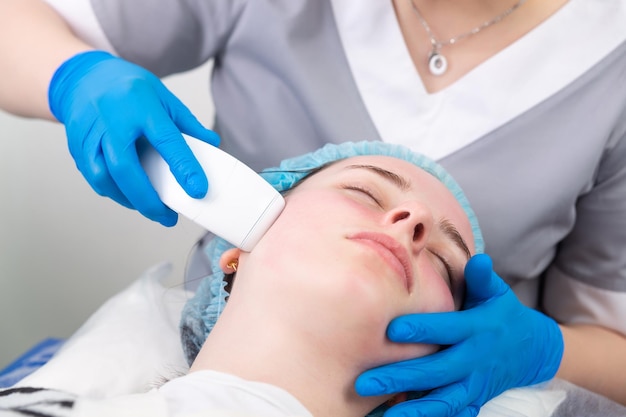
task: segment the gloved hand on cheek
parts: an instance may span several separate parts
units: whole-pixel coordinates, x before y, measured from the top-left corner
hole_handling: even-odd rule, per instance
[[[477,415],[482,405],[507,389],[535,384],[552,378],[558,370],[564,349],[562,334],[556,322],[543,314],[522,304],[510,288],[492,269],[491,258],[482,254],[471,258],[465,269],[467,292],[464,310],[459,312],[418,314],[398,317],[390,323],[387,334],[390,340],[400,343],[429,343],[448,346],[437,353],[424,357],[384,366],[364,372],[356,381],[357,392],[361,395],[376,395],[414,391],[431,391],[420,399],[398,404],[387,411],[385,417],[411,416],[448,417]]]

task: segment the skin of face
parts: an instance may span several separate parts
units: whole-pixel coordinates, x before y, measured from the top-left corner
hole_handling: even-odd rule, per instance
[[[438,348],[431,345],[402,345],[389,343],[385,333],[388,323],[397,316],[413,313],[450,311],[460,308],[464,292],[463,269],[474,248],[471,227],[464,211],[448,189],[433,176],[406,161],[384,156],[358,156],[339,161],[311,176],[288,193],[284,210],[274,224],[253,250],[248,253],[233,249],[224,253],[220,261],[223,269],[230,273],[227,263],[238,258],[237,278],[229,302],[247,297],[267,319],[266,323],[280,323],[297,331],[317,349],[335,355],[346,352],[346,360],[356,361],[359,369],[428,354]],[[460,238],[466,243],[467,249],[458,243]]]

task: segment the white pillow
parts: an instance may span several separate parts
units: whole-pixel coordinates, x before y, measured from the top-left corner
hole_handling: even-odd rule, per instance
[[[182,350],[178,325],[182,308],[191,294],[183,289],[182,284],[168,289],[163,283],[173,267],[168,263],[162,263],[151,268],[126,289],[110,299],[95,312],[63,346],[48,363],[15,385],[58,389],[79,395],[101,398],[147,391],[163,380],[187,371],[188,367]]]

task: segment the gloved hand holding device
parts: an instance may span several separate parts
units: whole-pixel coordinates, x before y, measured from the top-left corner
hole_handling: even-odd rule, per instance
[[[175,225],[178,215],[162,203],[141,166],[137,154],[136,141],[144,136],[164,158],[178,182],[191,197],[200,198],[207,193],[208,181],[201,167],[183,138],[181,132],[217,146],[220,142],[217,134],[203,127],[186,106],[165,87],[158,77],[143,68],[103,51],[90,51],[76,55],[65,62],[57,69],[50,83],[48,94],[50,108],[54,116],[65,125],[69,148],[78,168],[88,182],[98,194],[109,197],[126,207],[136,209],[146,217],[167,226]]]
[[[432,390],[423,398],[398,404],[387,411],[384,417],[413,416],[469,417],[477,415],[482,405],[507,389],[535,384],[553,378],[559,368],[564,346],[560,329],[555,321],[535,310],[522,305],[511,289],[493,270],[490,257],[482,254],[472,257],[465,268],[467,292],[464,310],[459,312],[418,314],[398,317],[390,323],[387,332],[389,340],[400,343],[429,343],[450,346],[432,355],[379,367],[361,374],[356,382],[357,392],[362,395],[377,395],[391,393]]]

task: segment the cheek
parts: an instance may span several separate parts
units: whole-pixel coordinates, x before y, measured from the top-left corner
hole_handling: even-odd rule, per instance
[[[320,205],[312,202],[308,205],[303,204],[296,198],[291,198],[281,214],[272,226],[260,241],[258,246],[266,246],[269,252],[274,252],[275,256],[281,256],[282,253],[292,253],[296,249],[293,245],[295,244],[297,248],[301,248],[312,245],[317,239],[316,235],[312,234],[312,230],[318,229],[322,221],[318,213],[324,213],[324,208]]]
[[[306,193],[295,193],[289,196],[285,208],[279,217],[259,243],[255,250],[263,248],[265,253],[264,257],[267,262],[275,263],[279,260],[284,261],[291,267],[297,267],[298,272],[304,268],[316,268],[336,262],[341,255],[333,249],[338,239],[345,234],[342,230],[346,227],[346,219],[354,218],[355,214],[346,205],[338,204],[337,198],[322,192],[308,192]]]
[[[390,342],[386,335],[387,328],[391,320],[401,315],[423,311],[447,311],[452,309],[452,299],[446,286],[437,291],[430,291],[418,297],[410,296],[399,290],[394,280],[377,273],[370,274],[356,266],[344,268],[333,286],[332,295],[326,295],[325,300],[327,311],[334,311],[327,320],[334,320],[333,327],[340,328],[339,334],[355,349],[355,356],[360,358],[361,364],[363,370],[389,363],[423,356],[437,351],[439,347],[435,345],[419,344],[402,344]]]
[[[289,200],[283,212],[250,254],[250,258],[254,260],[254,266],[265,273],[265,275],[280,281],[279,286],[283,289],[298,282],[304,288],[331,284],[336,275],[344,259],[337,242],[341,240],[341,226],[345,221],[334,220],[339,216],[345,215],[329,209],[329,203],[323,195],[316,195],[314,199],[294,194]]]
[[[420,274],[416,280],[415,288],[411,296],[412,301],[409,308],[414,310],[408,313],[436,312],[443,312],[454,311],[456,308],[454,299],[452,295],[451,290],[447,283],[437,272],[432,266],[428,260],[422,259],[418,268]]]
[[[447,312],[455,310],[455,303],[448,286],[434,270],[429,271],[425,268],[422,268],[423,273],[419,278],[416,286],[408,301],[405,299],[399,301],[396,306],[394,317],[407,314],[425,313],[434,312]],[[391,343],[386,337],[378,351],[380,354],[374,358],[375,363],[372,366],[379,366],[388,363],[406,360],[427,355],[435,352],[439,350],[441,346],[429,344],[407,344]],[[385,331],[386,326],[389,322],[385,323]]]
[[[278,229],[288,233],[292,236],[301,237],[310,237],[310,230],[322,226],[327,226],[333,219],[339,217],[341,220],[340,213],[332,207],[337,207],[333,200],[328,197],[327,193],[315,192],[295,194],[287,197],[285,208],[271,229]]]

